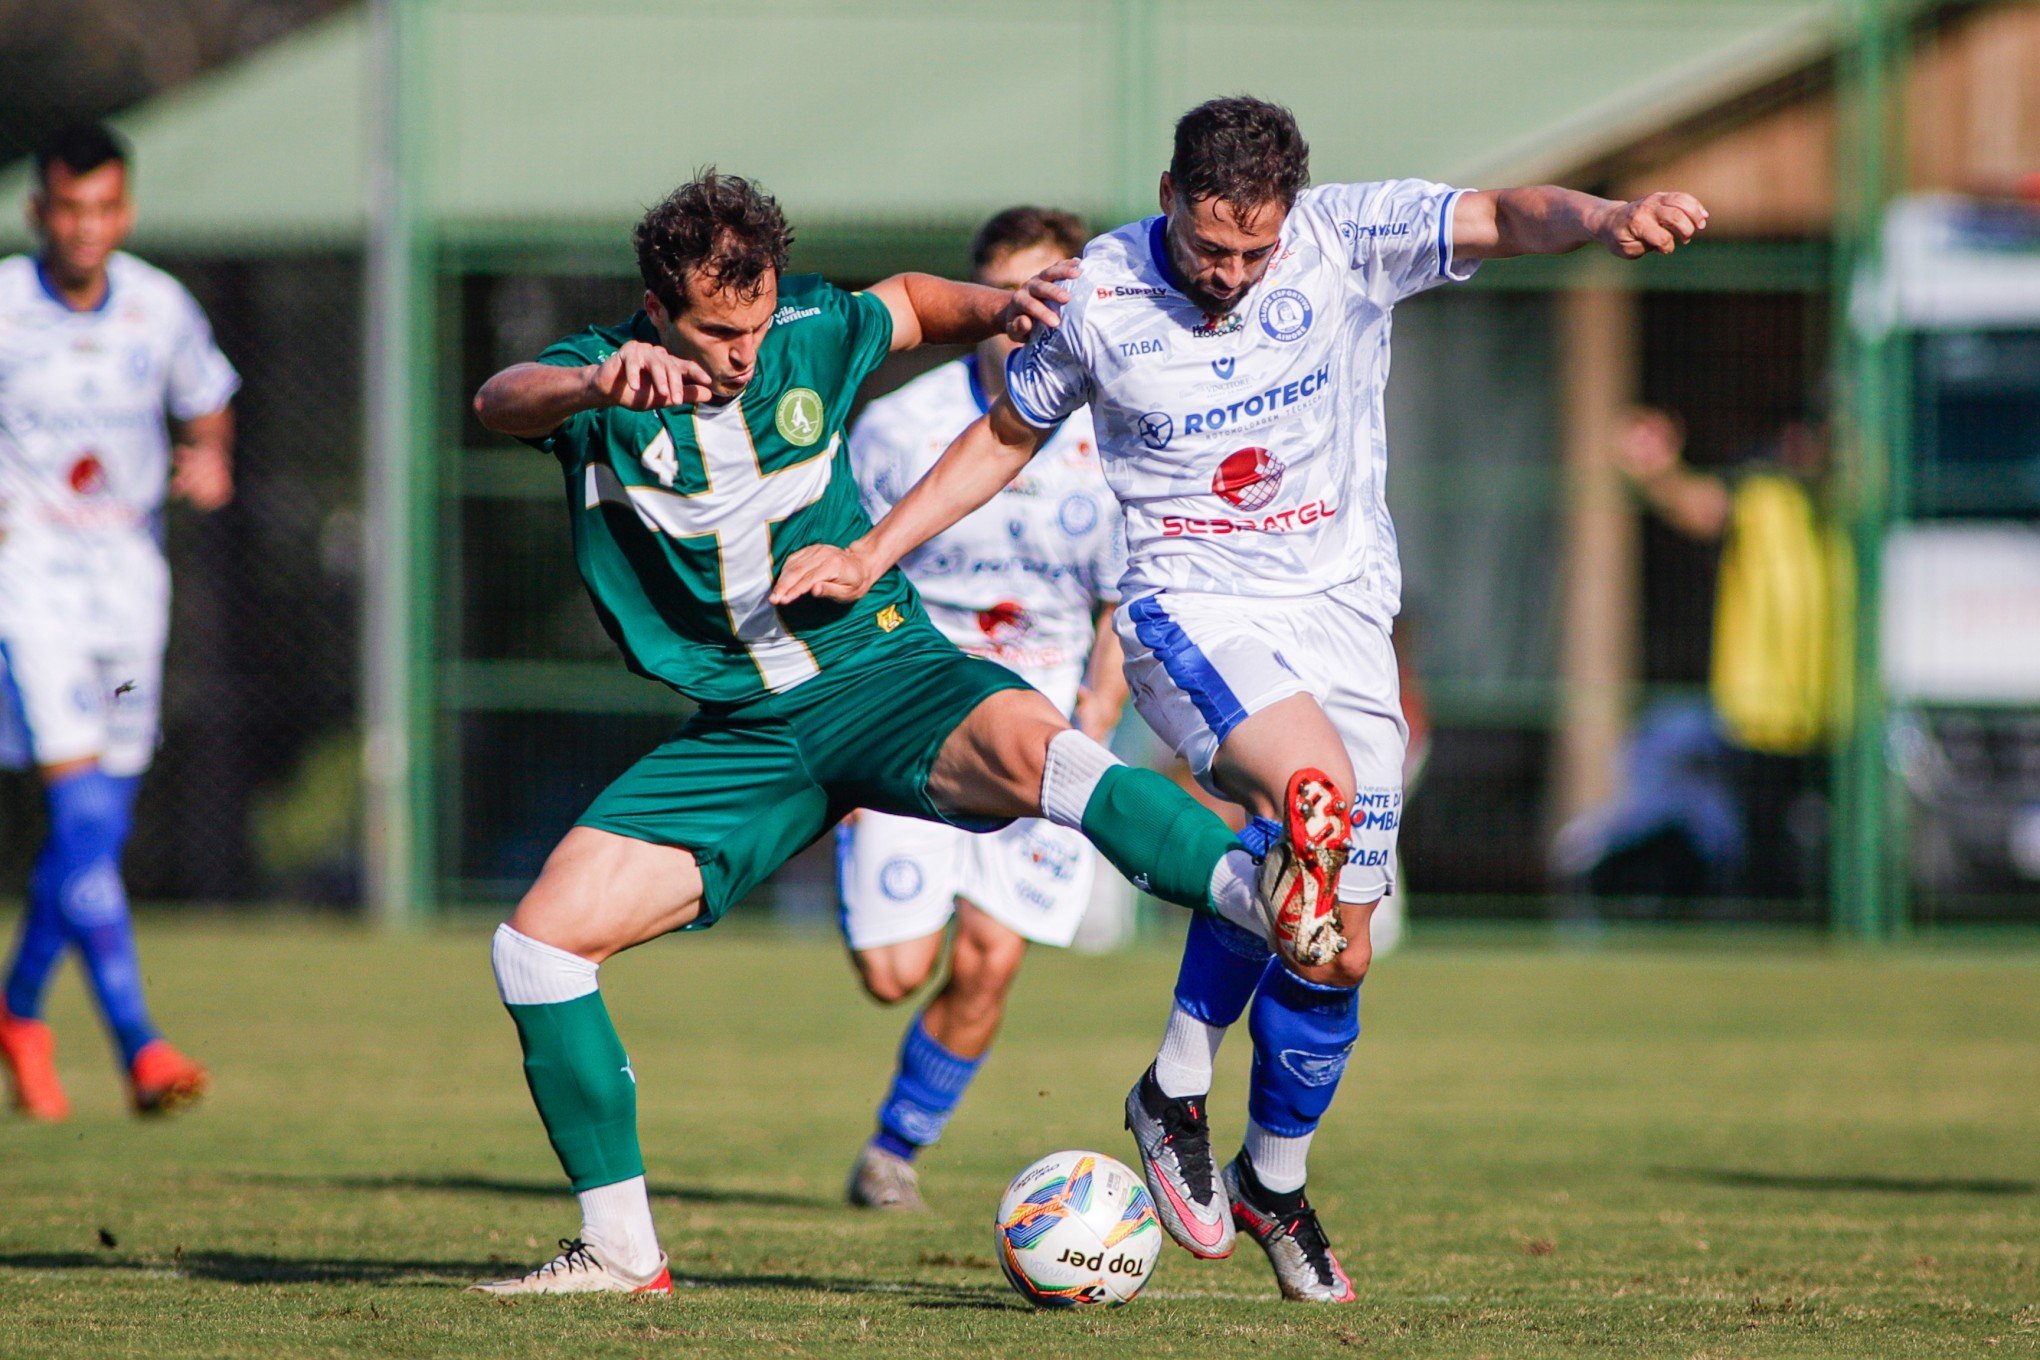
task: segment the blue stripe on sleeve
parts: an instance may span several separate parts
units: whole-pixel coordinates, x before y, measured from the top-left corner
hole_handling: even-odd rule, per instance
[[[1450,278],[1451,254],[1450,222],[1453,206],[1465,190],[1456,190],[1447,194],[1441,202],[1437,231],[1438,277]]]
[[[1014,379],[1015,362],[1026,352],[1024,347],[1013,351],[1006,362],[1007,394],[1022,417],[1031,425],[1038,429],[1053,430],[1061,423],[1058,419],[1040,414],[1031,406]]]
[[[1190,698],[1216,740],[1221,743],[1249,715],[1213,665],[1182,628],[1164,610],[1157,595],[1147,595],[1126,606],[1135,626],[1137,639],[1158,657],[1171,681]]]

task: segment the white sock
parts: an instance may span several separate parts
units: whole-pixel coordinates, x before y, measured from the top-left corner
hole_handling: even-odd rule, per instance
[[[582,1239],[596,1249],[597,1256],[605,1263],[633,1279],[648,1280],[661,1269],[662,1255],[652,1218],[646,1180],[641,1176],[577,1193],[583,1217]]]
[[[505,1005],[529,1005],[554,1004],[571,1000],[598,991],[598,965],[571,953],[543,943],[520,933],[505,923],[498,927],[492,942],[492,962],[499,993]]]
[[[1212,1085],[1214,1060],[1226,1034],[1226,1028],[1208,1024],[1187,1013],[1179,1006],[1173,1006],[1154,1065],[1156,1082],[1164,1095],[1174,1098],[1208,1095]]]
[[[1305,1184],[1307,1155],[1314,1132],[1297,1137],[1283,1137],[1265,1129],[1249,1118],[1244,1143],[1245,1151],[1262,1186],[1271,1191],[1288,1192],[1302,1189]]]
[[[1244,849],[1235,849],[1223,856],[1213,871],[1209,889],[1210,898],[1220,917],[1258,939],[1269,941],[1269,925],[1258,903],[1256,892],[1257,864]]]
[[[1076,729],[1068,729],[1051,739],[1046,754],[1041,795],[1043,815],[1054,824],[1081,831],[1084,812],[1101,779],[1108,770],[1123,763],[1106,748]]]

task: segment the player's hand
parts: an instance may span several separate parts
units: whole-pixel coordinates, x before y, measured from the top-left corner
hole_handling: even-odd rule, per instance
[[[1708,225],[1708,212],[1692,195],[1674,192],[1658,192],[1608,209],[1594,234],[1615,256],[1633,260],[1652,253],[1671,254],[1679,245],[1687,244]]]
[[[1682,423],[1670,413],[1652,407],[1636,407],[1626,416],[1614,450],[1615,463],[1620,470],[1638,482],[1650,482],[1675,470],[1680,465],[1685,439]]]
[[[217,511],[232,500],[234,488],[231,456],[219,447],[209,444],[179,445],[174,452],[174,464],[169,488],[172,495],[182,499],[201,512]]]
[[[589,391],[597,405],[644,411],[711,401],[714,395],[709,374],[699,363],[678,357],[657,344],[631,340],[587,374]]]
[[[1076,259],[1065,259],[1056,262],[1015,290],[1012,299],[1000,314],[999,323],[1001,329],[1011,340],[1024,343],[1038,327],[1055,328],[1060,325],[1060,308],[1069,301],[1069,292],[1060,286],[1060,281],[1076,277],[1080,267]]]
[[[863,597],[875,582],[876,574],[865,560],[853,551],[832,545],[817,544],[798,550],[788,559],[770,595],[770,602],[775,606],[789,604],[805,596],[840,602],[853,602]]]

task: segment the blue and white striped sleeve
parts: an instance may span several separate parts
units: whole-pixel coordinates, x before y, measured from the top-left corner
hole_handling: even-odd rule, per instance
[[[1037,328],[1027,343],[1008,357],[1006,371],[1008,396],[1023,419],[1038,429],[1052,429],[1092,399],[1090,368],[1080,353],[1079,323],[1074,302],[1064,310],[1062,324],[1054,328]]]
[[[1451,231],[1453,206],[1466,190],[1417,178],[1401,180],[1327,186],[1314,194],[1313,209],[1329,217],[1352,267],[1365,276],[1368,292],[1377,301],[1388,305],[1445,282],[1462,282],[1472,277],[1479,261],[1458,261],[1453,256]]]

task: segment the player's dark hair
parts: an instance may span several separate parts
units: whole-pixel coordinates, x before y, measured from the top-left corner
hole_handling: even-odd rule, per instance
[[[733,290],[743,298],[755,297],[764,287],[767,274],[784,273],[793,235],[776,200],[747,178],[721,174],[711,165],[649,210],[632,233],[643,285],[675,316],[685,309],[687,275],[698,271],[714,291]]]
[[[1090,237],[1083,220],[1074,213],[1036,206],[1014,206],[996,213],[980,227],[973,238],[971,256],[973,272],[981,272],[995,257],[1044,245],[1052,246],[1065,257],[1079,254]]]
[[[1195,200],[1220,200],[1241,216],[1274,201],[1286,211],[1309,182],[1309,149],[1289,109],[1244,95],[1213,99],[1190,110],[1176,124],[1169,172],[1176,192]]]
[[[48,135],[37,144],[33,156],[39,185],[47,189],[52,166],[61,165],[73,175],[83,175],[109,163],[128,164],[129,154],[125,141],[103,124],[95,122],[71,125]]]

